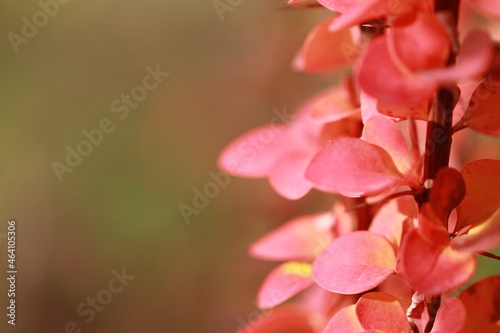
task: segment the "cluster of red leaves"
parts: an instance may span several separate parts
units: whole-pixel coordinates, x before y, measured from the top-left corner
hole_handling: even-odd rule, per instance
[[[300,107],[295,118],[288,124],[264,126],[250,131],[233,141],[219,156],[219,168],[233,175],[244,177],[267,177],[277,193],[288,199],[299,199],[313,189],[335,194],[336,201],[331,210],[295,218],[250,245],[250,254],[256,258],[283,262],[266,277],[258,293],[257,306],[271,311],[240,329],[240,333],[305,332],[467,332],[500,332],[500,276],[487,277],[461,291],[476,271],[476,255],[495,256],[487,252],[500,246],[500,160],[479,159],[460,166],[460,156],[445,156],[452,166],[441,165],[436,174],[424,179],[429,162],[433,164],[434,144],[451,143],[452,135],[465,128],[491,136],[500,136],[499,92],[495,88],[500,69],[500,56],[486,24],[484,29],[475,29],[470,23],[456,22],[456,8],[443,9],[443,3],[460,3],[463,11],[477,11],[488,24],[500,16],[500,3],[482,0],[452,1],[412,0],[319,0],[313,3],[302,0],[290,0],[289,5],[303,7],[324,7],[336,14],[317,25],[310,33],[293,61],[296,70],[312,73],[333,74],[350,67],[338,83],[314,96]],[[456,95],[452,113],[440,114],[438,91],[445,89]],[[449,132],[425,132],[430,123],[451,116]],[[369,214],[359,214],[353,202]]]

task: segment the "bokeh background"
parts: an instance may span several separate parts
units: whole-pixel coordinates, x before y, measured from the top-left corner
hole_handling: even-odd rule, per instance
[[[59,12],[15,51],[8,37],[11,32],[21,36],[25,18],[30,21],[42,9],[38,1],[6,1],[0,2],[0,192],[0,237],[5,237],[8,219],[17,219],[17,326],[6,325],[5,309],[1,311],[1,332],[64,332],[67,323],[73,321],[85,332],[235,332],[242,322],[255,315],[255,293],[261,280],[273,265],[248,258],[246,251],[249,243],[286,219],[309,210],[314,195],[298,203],[290,203],[278,198],[264,181],[253,181],[231,178],[230,183],[197,215],[192,215],[188,225],[177,208],[182,203],[192,206],[195,188],[202,190],[211,180],[209,172],[217,172],[216,157],[228,142],[250,128],[270,122],[273,108],[293,110],[301,100],[326,84],[327,79],[292,73],[289,64],[308,31],[327,12],[315,10],[295,12],[277,10],[285,1],[243,0],[220,18],[212,0],[159,1],[103,0],[72,1],[59,5]],[[116,128],[70,173],[64,173],[60,183],[52,167],[54,161],[64,164],[68,145],[74,149],[84,137],[82,131],[96,129],[103,118],[110,118]],[[171,74],[122,120],[111,109],[111,102],[141,84],[149,66],[157,67]],[[110,271],[123,269],[135,278],[87,323],[88,315],[78,315],[77,306],[107,287],[113,275]],[[6,308],[6,239],[0,238],[1,259],[0,282],[0,308]]]
[[[292,73],[289,64],[307,33],[328,12],[321,10],[291,11],[276,10],[286,1],[253,0],[221,1],[233,8],[219,17],[212,0],[159,1],[103,0],[72,1],[59,5],[59,12],[15,51],[8,37],[11,32],[21,36],[25,18],[31,22],[41,8],[39,2],[6,0],[0,3],[0,220],[0,309],[7,306],[5,271],[7,219],[17,220],[17,319],[15,328],[6,324],[5,309],[1,316],[2,332],[64,332],[71,321],[83,332],[173,332],[232,332],[258,313],[254,301],[258,285],[274,264],[256,261],[247,256],[247,246],[266,232],[290,218],[329,206],[332,200],[314,192],[298,202],[287,202],[273,193],[265,180],[243,180],[234,178],[201,210],[186,221],[178,210],[181,204],[192,206],[196,190],[213,181],[209,173],[217,172],[216,157],[229,141],[250,128],[270,122],[273,108],[292,110],[305,98],[335,80],[331,78]],[[68,145],[74,149],[84,137],[82,131],[96,129],[103,118],[109,118],[115,127],[71,173],[64,173],[60,182],[53,168],[54,161],[65,164]],[[111,103],[142,83],[149,66],[170,73],[123,121],[111,108]],[[88,322],[77,311],[78,306],[107,289],[113,272],[123,270],[135,278]]]

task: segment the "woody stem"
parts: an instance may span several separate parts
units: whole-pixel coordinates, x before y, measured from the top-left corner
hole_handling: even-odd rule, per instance
[[[453,110],[457,102],[458,88],[454,86],[440,87],[437,93],[436,99],[434,104],[431,108],[427,129],[426,140],[426,149],[424,159],[423,180],[434,179],[438,171],[442,168],[448,166],[452,139],[452,124]],[[436,0],[435,5],[436,16],[444,22],[448,31],[450,38],[451,50],[447,62],[447,66],[451,66],[456,63],[457,49],[458,49],[457,26],[459,12],[460,0]],[[441,303],[441,296],[435,296],[430,299],[429,304],[429,322],[425,328],[425,332],[431,332]]]

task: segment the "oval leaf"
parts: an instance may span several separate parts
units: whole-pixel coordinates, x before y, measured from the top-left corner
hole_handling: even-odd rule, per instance
[[[362,327],[357,318],[356,314],[355,305],[351,305],[342,309],[335,314],[330,321],[322,333],[336,333],[340,332],[345,333],[358,333],[364,331],[363,327]]]
[[[371,289],[377,286],[390,276],[394,271],[396,259],[392,246],[385,238],[377,234],[366,231],[357,231],[342,236],[334,240],[318,257],[313,264],[312,274],[314,281],[324,288],[330,291],[342,294],[357,294]]]
[[[467,315],[467,320],[464,328],[460,333],[475,333],[479,332],[500,333],[500,276],[493,276],[491,277],[483,278],[472,285],[462,292],[459,297],[465,307]]]
[[[312,160],[306,172],[306,178],[319,187],[327,191],[340,193],[346,196],[355,197],[379,192],[394,185],[401,176],[388,153],[381,148],[359,139],[345,137],[328,142]]]
[[[298,217],[286,223],[262,237],[251,245],[249,249],[250,255],[256,258],[267,260],[287,261],[290,260],[312,260],[319,254],[322,249],[328,245],[332,238],[332,233],[331,229],[335,221],[334,216],[329,212]]]
[[[265,279],[259,290],[257,300],[257,304],[259,308],[264,309],[274,307],[287,300],[314,283],[311,277],[311,263],[293,262],[287,262],[274,269]]]
[[[410,331],[411,329],[402,306],[394,296],[380,292],[374,292],[363,295],[358,301],[356,305],[356,313],[359,321],[365,330],[380,330],[388,332],[403,332]]]
[[[457,231],[467,225],[475,226],[482,223],[495,212],[500,205],[500,161],[483,159],[485,160],[477,160],[465,166],[461,172],[466,185],[466,192],[464,200],[457,207]]]

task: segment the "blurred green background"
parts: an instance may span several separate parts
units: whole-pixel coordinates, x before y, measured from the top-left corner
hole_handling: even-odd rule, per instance
[[[212,180],[208,173],[217,171],[216,158],[224,146],[247,129],[270,122],[273,108],[293,110],[301,100],[326,84],[327,79],[291,73],[289,63],[307,33],[326,12],[314,10],[292,12],[275,10],[285,1],[243,0],[220,18],[212,1],[108,0],[71,1],[59,5],[58,12],[45,23],[39,1],[6,1],[0,2],[0,115],[0,187],[1,309],[7,306],[5,271],[7,219],[17,219],[17,318],[15,327],[6,324],[6,311],[2,309],[1,332],[64,332],[67,324],[73,321],[84,332],[233,332],[255,312],[254,300],[258,286],[268,270],[275,265],[250,259],[246,252],[248,244],[290,217],[309,211],[314,195],[294,204],[276,197],[265,180],[253,181],[231,178],[230,182],[188,225],[177,208],[182,203],[192,206],[195,188],[201,189]],[[60,183],[52,165],[54,161],[65,164],[68,145],[74,150],[85,137],[82,131],[96,129],[103,118],[111,119],[114,128],[71,173],[63,173]],[[123,120],[111,108],[111,103],[142,83],[149,67],[157,67],[170,74]],[[107,302],[106,294],[113,270],[120,271],[136,277],[87,323],[90,316],[77,313],[77,307],[98,295]],[[23,30],[34,35],[13,47],[12,33],[24,38]],[[41,24],[36,33],[26,28],[24,19]]]
[[[286,1],[253,0],[221,1],[232,8],[219,16],[212,1],[108,0],[71,1],[59,5],[58,12],[22,43],[13,48],[11,32],[22,37],[25,21],[43,20],[39,1],[6,1],[0,2],[0,133],[0,247],[1,251],[0,292],[1,309],[6,308],[6,233],[8,219],[17,220],[17,315],[15,327],[7,325],[4,310],[0,324],[3,332],[70,332],[77,329],[71,322],[84,332],[211,332],[230,333],[257,314],[253,301],[260,281],[275,264],[250,259],[245,251],[250,243],[287,219],[328,206],[330,201],[314,193],[297,202],[287,202],[273,193],[265,180],[243,180],[234,178],[187,223],[179,211],[180,204],[192,206],[196,188],[202,190],[211,181],[210,172],[217,172],[216,157],[226,144],[248,129],[269,122],[274,108],[292,110],[305,98],[329,83],[329,78],[292,73],[289,64],[307,33],[328,12],[320,10],[277,11]],[[82,131],[93,131],[107,117],[114,127],[71,172],[63,173],[60,182],[53,168],[54,161],[65,165],[68,146],[75,150],[85,137]],[[122,120],[111,108],[114,100],[142,85],[148,66],[170,74]],[[109,293],[109,284],[121,270],[134,277],[119,293]],[[107,302],[90,320],[88,300],[96,297]]]

